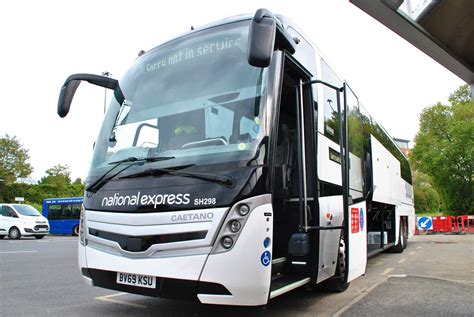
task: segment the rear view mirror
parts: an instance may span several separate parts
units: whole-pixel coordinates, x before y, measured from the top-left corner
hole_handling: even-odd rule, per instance
[[[267,9],[258,9],[255,14],[251,22],[249,29],[248,47],[247,58],[250,65],[258,67],[269,67],[274,48],[285,50],[291,54],[294,54],[296,49],[294,41],[290,35],[284,28],[280,21]]]
[[[248,47],[247,58],[250,65],[258,67],[268,67],[270,63],[275,43],[276,25],[275,19],[272,13],[265,9],[258,9],[251,22],[249,30]]]
[[[118,84],[118,80],[109,77],[91,74],[75,74],[70,76],[69,76],[63,85],[60,92],[57,111],[58,115],[62,118],[68,114],[73,98],[78,87],[82,81],[86,81],[92,84],[102,87],[114,90],[115,91],[115,95],[119,102],[122,103],[124,99],[123,95]]]

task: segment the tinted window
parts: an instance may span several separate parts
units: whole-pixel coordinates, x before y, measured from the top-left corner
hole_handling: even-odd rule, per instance
[[[2,208],[2,215],[6,217],[18,217],[16,213],[11,207],[3,205]]]
[[[354,200],[363,197],[364,182],[363,179],[363,146],[364,138],[362,132],[362,119],[359,110],[357,97],[353,93],[349,86],[346,85],[346,103],[347,109],[348,131],[349,163],[349,180],[350,194]]]
[[[61,205],[57,205],[51,204],[48,208],[48,219],[51,220],[56,220],[61,219]]]
[[[409,164],[406,158],[399,149],[398,147],[391,138],[379,124],[372,119],[372,124],[371,126],[372,130],[372,134],[376,137],[378,141],[382,143],[385,148],[400,162],[401,170],[401,176],[404,180],[410,184],[412,184],[411,173]]]
[[[62,220],[75,219],[79,219],[81,207],[81,204],[50,204],[48,208],[48,219],[51,220]]]
[[[338,118],[337,99],[337,92],[333,89],[324,85],[323,84],[324,116],[324,135],[333,141],[339,144]],[[322,76],[323,81],[334,86],[338,87],[342,87],[342,82],[339,78],[323,60],[321,60],[321,64]]]

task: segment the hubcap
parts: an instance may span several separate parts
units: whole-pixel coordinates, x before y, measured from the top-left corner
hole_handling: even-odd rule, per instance
[[[12,229],[11,232],[11,238],[15,239],[18,238],[19,233],[17,229]]]

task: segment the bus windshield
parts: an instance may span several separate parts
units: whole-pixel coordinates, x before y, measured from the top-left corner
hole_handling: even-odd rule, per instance
[[[264,123],[267,74],[266,69],[249,66],[246,56],[248,37],[248,20],[202,30],[164,44],[141,56],[120,81],[120,86],[126,99],[121,105],[114,99],[109,106],[95,149],[88,180],[91,181],[110,167],[112,163],[132,157],[140,159],[165,157],[173,159],[157,160],[154,164],[158,167],[168,167],[185,164],[204,165],[227,163],[235,167],[245,165],[256,156],[267,132]],[[131,167],[127,172],[143,169],[143,163]]]

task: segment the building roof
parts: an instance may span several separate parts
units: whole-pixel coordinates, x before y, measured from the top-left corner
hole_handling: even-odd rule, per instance
[[[348,0],[353,4],[383,24],[429,56],[452,72],[473,87],[474,83],[474,0]]]

